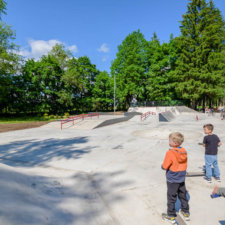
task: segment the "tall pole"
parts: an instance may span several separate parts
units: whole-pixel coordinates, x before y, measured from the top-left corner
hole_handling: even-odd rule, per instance
[[[115,79],[115,72],[114,75],[114,117],[115,115],[115,92],[116,88]]]

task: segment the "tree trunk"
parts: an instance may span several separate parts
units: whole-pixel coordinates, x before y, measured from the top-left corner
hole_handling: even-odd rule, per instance
[[[205,96],[203,96],[202,104],[203,112],[205,112]]]
[[[192,109],[196,109],[196,101],[194,99],[191,103],[191,107]]]

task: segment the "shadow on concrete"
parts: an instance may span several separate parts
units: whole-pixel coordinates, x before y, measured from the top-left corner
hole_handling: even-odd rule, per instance
[[[124,171],[118,171],[114,173],[100,173],[94,174],[78,173],[66,178],[54,178],[39,176],[31,176],[26,174],[15,172],[6,166],[0,168],[0,200],[0,224],[9,225],[15,224],[32,225],[40,224],[43,225],[70,225],[75,224],[79,225],[118,224],[115,215],[111,212],[110,208],[114,203],[122,202],[124,198],[121,193],[114,191],[115,187],[123,187],[123,186],[131,183],[131,181],[127,180],[122,183],[114,182],[116,177],[124,173]],[[69,182],[65,180],[69,178]]]
[[[51,138],[52,139],[40,140],[33,139],[29,140],[17,141],[4,145],[0,145],[0,162],[12,166],[23,166],[27,167],[44,164],[46,162],[50,161],[55,157],[59,159],[63,158],[68,159],[72,158],[77,159],[82,157],[82,155],[87,154],[96,147],[82,147],[82,144],[87,143],[89,138],[85,137],[75,137],[77,138],[63,139],[63,140]]]

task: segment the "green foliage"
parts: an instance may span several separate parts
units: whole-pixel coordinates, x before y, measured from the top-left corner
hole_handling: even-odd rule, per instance
[[[61,79],[64,72],[61,68],[58,61],[54,55],[49,55],[47,56],[43,56],[40,60],[35,62],[33,59],[27,61],[24,66],[22,70],[22,74],[25,84],[24,88],[28,91],[27,92],[24,97],[26,100],[27,106],[27,110],[38,111],[43,111],[60,112],[60,107],[61,105],[59,99],[60,99],[59,95],[61,90],[63,87],[63,83]]]
[[[44,117],[46,119],[59,117],[55,113],[62,115],[66,112],[71,113],[78,113],[90,111],[104,111],[113,110],[114,86],[114,77],[116,89],[116,109],[127,109],[134,97],[140,102],[167,102],[171,104],[178,104],[174,99],[182,100],[194,107],[202,102],[204,107],[205,102],[210,105],[214,101],[225,97],[225,23],[219,11],[211,0],[190,0],[180,25],[181,35],[175,38],[171,35],[170,42],[161,44],[155,32],[150,41],[146,40],[140,30],[134,31],[126,37],[118,47],[118,51],[111,65],[111,73],[98,71],[87,56],[76,58],[61,44],[56,44],[50,52],[36,61],[32,59],[21,61],[21,57],[15,54],[17,47],[13,43],[15,35],[10,26],[6,25],[1,19],[6,12],[6,4],[5,0],[0,0],[0,112],[27,113],[46,113]]]
[[[50,116],[49,114],[49,119],[51,119],[55,118],[55,116],[51,114]]]
[[[116,76],[116,84],[117,90],[116,95],[118,100],[120,104],[122,104],[124,109],[128,108],[133,97],[135,97],[138,99],[142,99],[145,91],[143,87],[146,76],[147,49],[148,44],[144,37],[142,33],[138,30],[130,34],[126,37],[122,43],[118,48],[117,58],[112,62],[111,70],[112,76]]]
[[[92,93],[93,91],[93,102],[95,106],[95,110],[103,110],[105,111],[112,110],[113,102],[113,79],[110,77],[108,73],[104,71],[100,73],[96,76],[95,81],[94,87]]]
[[[191,105],[195,108],[196,102],[202,100],[220,98],[224,96],[224,71],[225,67],[224,58],[224,45],[223,41],[225,40],[225,25],[220,12],[214,5],[212,1],[208,3],[204,0],[191,0],[188,5],[188,9],[187,13],[183,15],[183,20],[181,23],[181,36],[176,39],[179,50],[179,60],[178,58],[175,72],[171,74],[174,81],[174,86],[178,95],[182,96],[183,99],[189,100]]]
[[[74,107],[82,111],[91,111],[93,107],[93,101],[92,103],[93,95],[93,91],[95,80],[96,77],[99,72],[94,64],[91,64],[91,62],[89,58],[85,56],[77,59],[75,58],[68,60],[68,64],[67,69],[64,74],[62,78],[63,81],[65,85],[65,89],[61,90],[60,101],[64,103],[65,105],[69,106]]]
[[[0,111],[6,111],[11,109],[12,105],[12,96],[11,92],[13,88],[13,80],[12,76],[16,73],[18,69],[18,65],[20,57],[19,57],[13,52],[16,50],[16,46],[12,43],[12,41],[15,37],[15,33],[11,30],[11,27],[5,24],[1,19],[2,14],[5,14],[6,6],[6,2],[2,0],[0,2],[0,107],[1,105]]]
[[[6,14],[6,2],[4,0],[0,0],[0,21],[2,17],[2,14]]]
[[[62,44],[56,44],[49,53],[50,56],[53,56],[60,66],[62,70],[65,70],[68,64],[68,60],[72,57],[72,53],[68,50],[66,50]]]
[[[70,114],[67,112],[65,114],[64,112],[64,117],[67,118],[68,118]]]
[[[173,40],[172,37],[170,41],[168,44],[164,42],[161,46],[159,40],[158,41],[157,37],[155,33],[152,39],[149,43],[148,66],[147,78],[146,80],[147,100],[162,101],[170,100],[174,97],[173,94],[170,83],[169,74],[173,66],[173,62],[176,49],[171,46],[173,44]]]
[[[118,101],[119,99],[120,108],[126,109],[130,105],[130,101],[135,97],[139,102],[148,101],[161,101],[170,100],[175,97],[173,88],[171,84],[170,73],[174,70],[177,57],[177,48],[174,39],[171,37],[170,43],[164,43],[161,45],[155,32],[150,42],[145,40],[143,34],[142,35],[139,30],[127,36],[123,42],[118,48],[117,58],[113,62],[111,67],[113,76],[116,75],[116,87],[117,85],[116,94]]]

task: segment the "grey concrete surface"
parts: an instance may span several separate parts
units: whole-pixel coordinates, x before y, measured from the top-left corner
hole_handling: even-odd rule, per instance
[[[161,165],[168,147],[168,134],[173,131],[179,131],[183,133],[185,138],[183,145],[188,151],[188,172],[200,172],[204,162],[204,148],[197,143],[201,142],[204,136],[202,126],[206,123],[214,123],[216,132],[223,143],[219,150],[219,164],[222,182],[218,183],[214,179],[212,184],[207,183],[202,177],[186,177],[186,185],[190,195],[190,202],[191,221],[186,223],[192,225],[211,225],[224,224],[225,218],[225,198],[210,199],[210,195],[215,185],[225,186],[225,122],[216,117],[201,115],[198,122],[193,114],[176,116],[171,122],[156,123],[152,117],[141,122],[133,120],[92,130],[66,129],[62,130],[51,127],[45,127],[1,133],[0,158],[0,225],[52,224],[81,225],[148,225],[169,224],[161,219],[161,213],[166,212],[166,185],[165,172],[161,170]]]

